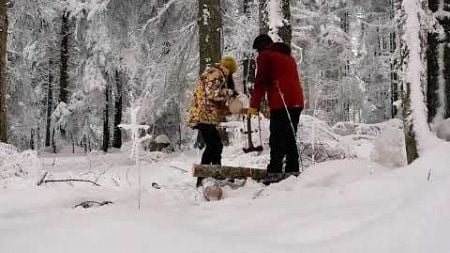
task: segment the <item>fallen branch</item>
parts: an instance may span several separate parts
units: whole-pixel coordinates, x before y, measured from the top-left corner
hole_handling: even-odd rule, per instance
[[[85,201],[81,203],[74,206],[74,208],[81,207],[86,208],[90,208],[94,206],[102,206],[112,204],[114,203],[111,201],[105,201],[101,202],[93,201]]]
[[[50,179],[48,180],[44,180],[43,183],[47,183],[64,182],[82,182],[91,183],[96,186],[102,186],[97,183],[93,181],[89,180],[81,179]]]
[[[263,189],[262,189],[255,193],[252,199],[254,200],[260,196],[261,194],[265,189],[264,187]]]
[[[184,169],[171,165],[168,166],[174,169],[178,170],[184,173],[184,174],[188,173],[188,171]]]
[[[43,182],[44,184],[44,181],[47,175],[48,175],[48,171],[47,173],[46,171],[42,178],[38,181],[37,186],[40,186]]]

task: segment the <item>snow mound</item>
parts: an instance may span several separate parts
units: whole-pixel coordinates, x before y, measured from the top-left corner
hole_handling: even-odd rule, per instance
[[[6,185],[12,180],[19,178],[24,178],[36,175],[40,172],[42,167],[40,162],[35,151],[27,150],[29,151],[19,152],[17,148],[11,145],[3,143],[0,143],[0,185]]]
[[[372,124],[367,124],[348,122],[337,122],[332,128],[335,133],[341,136],[356,135],[370,136],[374,137],[379,135],[384,127],[384,123]]]
[[[346,145],[346,143],[341,140],[340,136],[335,133],[332,128],[328,126],[325,122],[308,115],[302,115],[299,130],[299,136],[302,143],[302,157],[307,159],[306,163],[312,162],[314,156],[314,162],[323,162],[329,160],[335,160],[354,157],[355,155],[350,151],[350,147]]]
[[[355,134],[358,135],[377,136],[381,134],[382,130],[384,127],[384,123],[381,123],[377,124],[359,124],[355,129]]]
[[[441,122],[437,125],[436,133],[438,138],[442,139],[446,141],[450,141],[450,118],[447,119]]]
[[[170,144],[170,140],[168,136],[164,134],[160,134],[162,135],[157,136],[154,141],[155,143],[162,144]]]
[[[360,160],[354,160],[332,161],[317,164],[307,169],[301,176],[301,183],[305,187],[331,187],[343,185],[357,181],[388,170],[387,168],[381,165]]]
[[[404,142],[405,144],[404,138],[403,125],[402,121],[397,119],[392,119],[394,120],[387,121],[383,130],[379,137],[375,139],[374,146],[371,155],[371,160],[375,162],[383,165],[389,167],[399,167],[406,166],[407,163]]]
[[[356,130],[355,130],[358,125],[352,122],[337,122],[332,128],[335,133],[342,136],[346,136],[348,135],[355,134]]]

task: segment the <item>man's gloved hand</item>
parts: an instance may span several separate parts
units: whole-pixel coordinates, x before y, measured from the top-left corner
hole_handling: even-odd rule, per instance
[[[259,114],[258,109],[254,108],[251,108],[251,107],[247,109],[247,115],[250,116],[255,115],[253,116],[258,116]]]

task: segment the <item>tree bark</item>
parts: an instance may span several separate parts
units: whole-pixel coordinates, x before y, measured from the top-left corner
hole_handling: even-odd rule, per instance
[[[48,81],[47,94],[46,115],[46,123],[45,142],[45,146],[47,147],[51,146],[51,115],[53,111],[53,82],[54,78],[52,72],[53,62],[50,58],[49,63],[49,68]]]
[[[244,179],[250,177],[255,180],[263,180],[266,176],[266,170],[262,169],[249,168],[241,167],[237,167],[214,165],[193,165],[193,176],[196,177],[207,178],[209,177],[221,180],[224,179]]]
[[[122,114],[123,102],[122,85],[119,73],[120,72],[116,70],[115,77],[116,88],[115,99],[115,104],[114,102],[115,107],[114,120],[113,141],[113,147],[116,148],[120,148],[122,144],[122,137],[121,130],[118,126],[122,123]]]
[[[390,93],[391,98],[390,103],[391,101],[391,117],[394,118],[398,115],[398,108],[393,104],[400,99],[400,89],[401,85],[398,73],[401,67],[401,60],[399,57],[395,57],[395,52],[401,48],[400,46],[399,39],[396,32],[392,31],[390,34],[390,52],[391,56],[390,73],[390,81],[391,95]],[[400,5],[401,1],[395,0],[390,0],[391,7],[390,10],[390,20],[394,22],[396,13],[400,10]]]
[[[427,37],[427,33],[420,27],[415,27],[410,29],[409,31],[404,30],[403,33],[408,33],[406,37],[411,36],[409,40],[405,40],[401,51],[401,56],[403,65],[407,71],[406,75],[408,80],[405,84],[403,96],[403,115],[407,161],[409,164],[419,157],[418,148],[418,134],[421,138],[425,138],[425,135],[428,130],[423,128],[429,127],[425,119],[421,119],[422,110],[423,108],[420,103],[426,103],[425,98],[425,86],[427,79],[427,70],[426,72],[427,56],[426,51],[428,42]],[[406,13],[406,27],[412,23],[421,22],[423,18],[420,13],[416,13],[410,9],[405,11]],[[425,69],[416,76],[417,70],[413,69],[417,66],[411,66],[410,63],[418,62],[419,60]],[[413,87],[413,85],[420,85],[420,87]],[[412,78],[418,78],[421,80],[415,80]],[[418,92],[422,93],[420,97]],[[412,84],[411,81],[416,82]],[[411,95],[415,92],[414,96]],[[418,99],[424,99],[421,101]]]
[[[405,138],[406,151],[407,155],[407,160],[408,164],[412,163],[416,159],[418,158],[417,142],[415,134],[413,127],[414,122],[411,118],[412,109],[411,106],[411,100],[410,96],[411,92],[411,84],[407,82],[406,86],[406,90],[404,94],[403,101],[403,114]]]
[[[444,118],[450,118],[450,20],[448,16],[447,16],[442,20],[442,24],[445,30],[446,36],[446,40],[444,46],[443,44],[444,50],[444,72],[445,84],[444,91],[445,96],[444,98],[446,103],[444,115]],[[443,1],[444,3],[443,10],[447,12],[447,13],[450,12],[450,0],[445,0]]]
[[[438,62],[439,53],[438,46],[439,48],[438,38],[437,40],[438,34],[431,32],[429,32],[427,36],[428,43],[427,48],[427,100],[428,118],[428,122],[432,122],[435,117],[436,117],[437,113],[440,103],[438,95],[439,87],[438,75],[440,70]]]
[[[345,93],[343,85],[345,85],[345,79],[343,81],[341,78],[341,105],[342,115],[341,120],[344,121],[349,121],[350,119],[350,101],[347,95],[343,94]],[[344,32],[348,34],[350,32],[349,29],[350,25],[349,21],[350,15],[348,9],[346,9],[342,15],[341,20],[341,28]],[[346,59],[342,70],[343,74],[343,77],[346,78],[349,74],[350,70],[350,60]],[[347,7],[346,5],[345,8]]]
[[[110,139],[109,119],[109,114],[110,94],[110,86],[108,83],[105,88],[105,104],[104,115],[103,134],[103,141],[102,150],[105,152],[107,152],[109,147]]]
[[[449,52],[450,38],[450,21],[449,17],[445,15],[441,15],[442,12],[450,10],[447,6],[450,4],[450,0],[428,0],[428,6],[430,10],[434,14],[441,29],[429,32],[428,35],[427,55],[428,59],[427,63],[428,71],[427,98],[428,122],[431,122],[436,119],[441,120],[449,116],[449,100],[450,74],[448,73],[450,69],[450,56]]]
[[[8,25],[6,0],[0,0],[0,142],[7,142],[7,127],[6,104],[7,81],[6,74],[6,69],[7,47],[7,39]]]
[[[279,27],[269,27],[270,22],[269,21],[268,2],[269,4],[270,0],[259,0],[259,12],[260,34],[267,34],[271,35],[279,36],[281,40],[285,43],[289,45],[291,44],[292,34],[292,28],[290,22],[291,15],[290,12],[290,0],[279,0],[280,5],[279,7],[281,10],[283,17],[283,26]]]
[[[444,90],[446,95],[445,100],[446,98],[446,104],[444,117],[445,119],[450,118],[450,43],[447,43],[444,50],[444,64],[446,72],[445,70],[444,74],[445,80],[446,80]]]
[[[69,77],[68,72],[68,62],[69,58],[68,49],[68,44],[70,32],[69,15],[71,14],[65,10],[61,20],[61,34],[60,57],[60,80],[59,102],[63,102],[67,104],[68,102],[68,81]]]
[[[222,18],[220,6],[220,0],[199,0],[198,20],[199,34],[200,65],[199,73],[202,74],[206,67],[212,66],[215,63],[219,62],[221,58],[222,54],[223,31],[222,24]]]

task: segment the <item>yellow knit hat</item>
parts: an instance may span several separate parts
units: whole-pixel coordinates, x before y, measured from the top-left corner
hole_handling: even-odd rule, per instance
[[[220,62],[220,64],[227,68],[230,72],[232,74],[236,72],[238,68],[237,64],[235,60],[232,56],[223,56]]]

